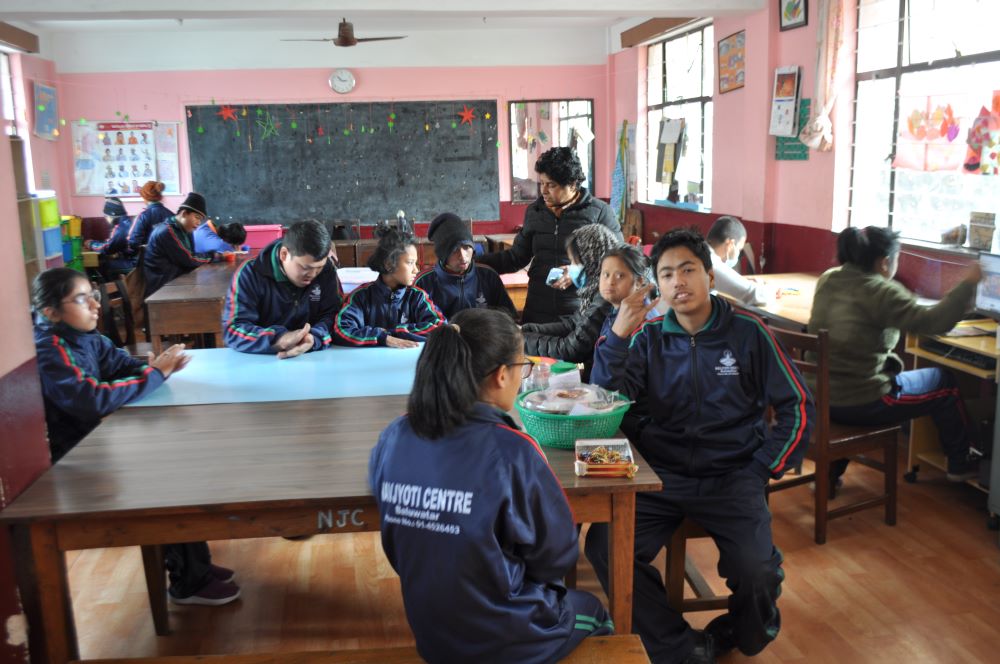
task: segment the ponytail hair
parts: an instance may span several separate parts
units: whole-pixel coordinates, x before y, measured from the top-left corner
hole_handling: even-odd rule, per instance
[[[522,336],[517,326],[508,314],[499,310],[485,309],[467,309],[461,311],[452,318],[450,323],[433,330],[429,335],[417,363],[413,387],[408,400],[407,411],[411,427],[421,437],[434,440],[443,437],[466,422],[479,398],[480,386],[489,374],[518,358],[523,346]]]
[[[899,234],[887,228],[873,226],[869,226],[863,229],[849,227],[840,233],[837,242],[837,261],[842,264],[852,264],[867,272],[873,272],[877,261],[897,254],[900,249]]]
[[[405,254],[409,246],[416,246],[416,240],[411,233],[393,227],[377,228],[375,234],[378,239],[378,243],[375,250],[368,261],[367,266],[381,275],[389,274],[394,272],[401,256]]]

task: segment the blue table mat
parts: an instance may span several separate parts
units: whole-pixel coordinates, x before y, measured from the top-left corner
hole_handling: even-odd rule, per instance
[[[381,347],[356,349],[335,347],[279,361],[276,356],[240,353],[229,349],[202,349],[186,351],[192,356],[190,363],[182,370],[170,376],[163,385],[144,398],[128,404],[135,407],[197,405],[224,403],[247,403],[410,394],[417,361],[423,345],[409,350]]]

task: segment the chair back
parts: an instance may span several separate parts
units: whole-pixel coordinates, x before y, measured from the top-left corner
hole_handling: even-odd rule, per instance
[[[830,429],[829,406],[829,371],[830,355],[828,330],[822,329],[815,334],[775,328],[770,329],[782,345],[793,362],[809,383],[815,407],[816,426],[813,431],[809,454],[814,459],[827,456],[829,451]]]
[[[136,337],[131,302],[123,279],[119,278],[113,281],[99,284],[98,288],[101,294],[101,333],[110,338],[116,347],[134,347],[136,343]]]

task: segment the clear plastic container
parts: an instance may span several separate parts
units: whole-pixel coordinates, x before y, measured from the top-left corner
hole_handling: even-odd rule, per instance
[[[551,367],[547,364],[537,364],[534,368],[530,377],[533,382],[533,389],[547,389],[549,385],[551,373]]]

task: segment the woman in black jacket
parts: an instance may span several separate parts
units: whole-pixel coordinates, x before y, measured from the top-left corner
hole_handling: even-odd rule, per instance
[[[529,323],[522,326],[526,354],[555,358],[576,363],[586,363],[585,378],[593,358],[594,346],[604,322],[613,309],[612,305],[603,299],[599,293],[601,264],[605,255],[623,243],[607,228],[597,224],[589,224],[575,231],[568,239],[565,248],[571,262],[566,273],[575,286],[580,299],[576,312],[551,323]]]
[[[523,323],[550,323],[577,310],[579,293],[568,280],[561,280],[552,285],[545,283],[552,268],[566,266],[569,261],[565,248],[567,240],[574,231],[585,226],[595,224],[605,227],[621,242],[622,236],[620,225],[609,205],[580,186],[586,178],[579,160],[571,148],[557,147],[544,152],[535,163],[535,170],[539,175],[540,197],[526,209],[523,227],[516,236],[511,249],[479,257],[476,261],[493,268],[501,274],[515,272],[530,264],[528,291],[522,318]]]

